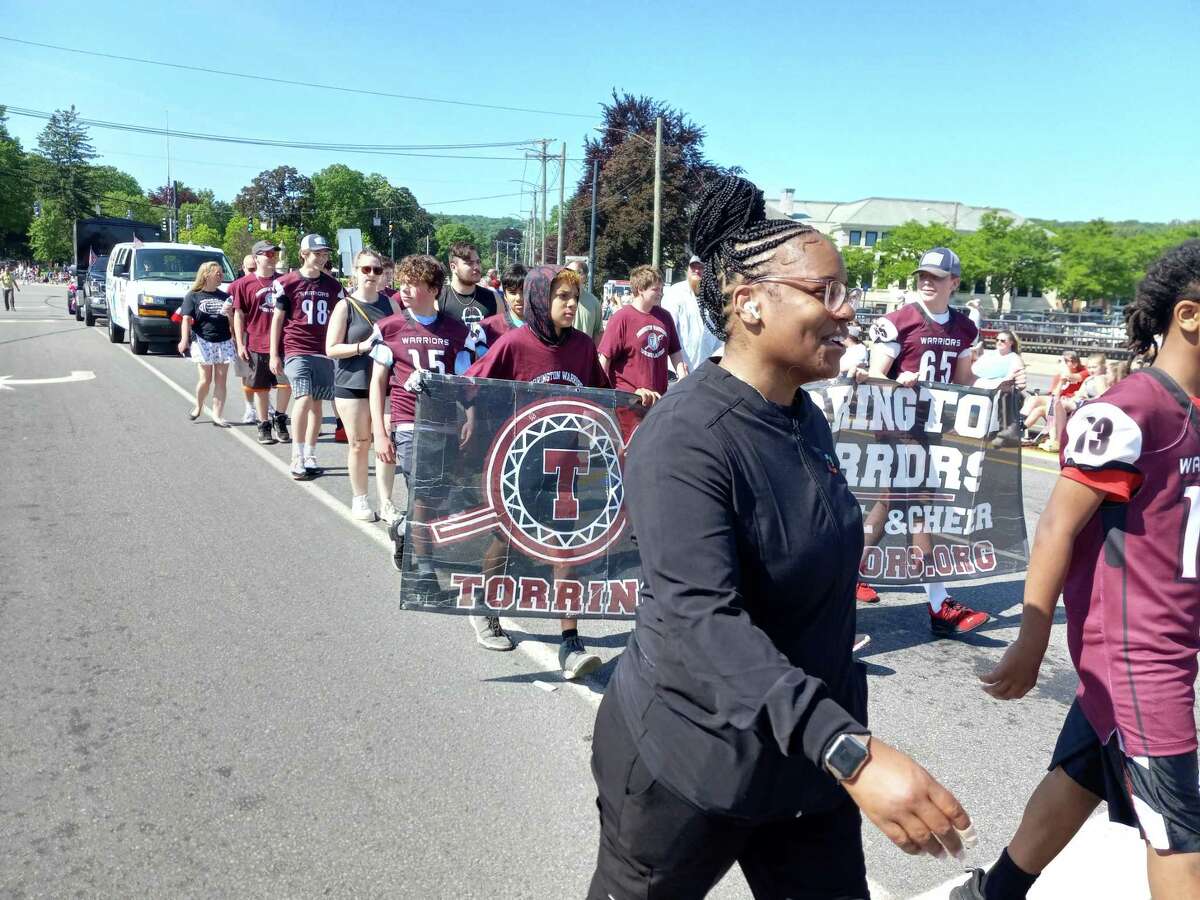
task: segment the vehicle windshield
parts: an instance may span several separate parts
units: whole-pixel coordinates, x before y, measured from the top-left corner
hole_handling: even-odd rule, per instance
[[[89,274],[95,274],[93,275],[103,274],[107,268],[108,256],[100,256],[92,263],[89,269]]]
[[[193,282],[200,266],[207,261],[215,261],[221,266],[223,283],[233,281],[234,274],[223,254],[212,251],[176,249],[141,249],[136,251],[130,273],[131,278],[149,281],[178,281]]]

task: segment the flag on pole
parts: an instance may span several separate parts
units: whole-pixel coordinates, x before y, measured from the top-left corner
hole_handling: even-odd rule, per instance
[[[94,265],[97,259],[97,256],[94,251],[95,248],[89,247],[89,251],[88,264],[89,269]]]
[[[140,237],[135,234],[132,242],[134,247],[139,247],[143,246],[143,242]]]

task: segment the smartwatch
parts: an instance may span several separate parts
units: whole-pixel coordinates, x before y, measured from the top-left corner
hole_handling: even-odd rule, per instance
[[[870,735],[843,733],[834,738],[825,752],[823,761],[825,769],[840,782],[854,778],[868,760],[870,753],[868,742]]]

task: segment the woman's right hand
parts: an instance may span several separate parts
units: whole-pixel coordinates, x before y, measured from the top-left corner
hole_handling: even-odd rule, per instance
[[[924,852],[940,859],[947,851],[960,859],[964,840],[972,847],[976,838],[970,818],[954,796],[917,763],[905,754],[872,736],[869,742],[870,757],[855,777],[841,784],[865,816],[905,853],[914,855]]]
[[[396,458],[394,445],[385,432],[381,430],[376,430],[373,435],[374,443],[374,448],[377,459],[387,463],[396,463]]]
[[[248,347],[244,344],[238,346],[237,351],[239,358],[248,363],[250,362],[250,357]]]
[[[182,339],[177,346],[178,351],[181,356],[187,354],[188,345],[188,341]]]

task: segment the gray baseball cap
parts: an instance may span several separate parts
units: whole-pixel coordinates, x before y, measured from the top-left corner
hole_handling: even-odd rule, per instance
[[[253,245],[252,252],[255,256],[256,255],[272,250],[279,251],[281,247],[272,241],[266,240],[260,240]]]
[[[938,247],[927,251],[923,254],[916,272],[925,272],[940,277],[955,276],[961,278],[961,262],[956,253],[948,248]]]
[[[302,251],[330,251],[331,247],[325,238],[319,234],[311,233],[303,237],[298,248]]]

